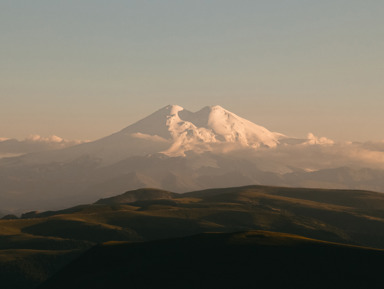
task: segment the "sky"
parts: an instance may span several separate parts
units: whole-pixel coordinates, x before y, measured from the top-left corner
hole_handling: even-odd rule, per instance
[[[46,136],[54,134],[67,139],[93,140],[117,131],[169,104],[177,104],[194,112],[205,106],[217,104],[255,123],[290,136],[303,137],[309,132],[339,141],[384,140],[384,113],[384,1],[380,0],[203,0],[106,0],[0,0],[0,137],[23,139],[32,133]]]

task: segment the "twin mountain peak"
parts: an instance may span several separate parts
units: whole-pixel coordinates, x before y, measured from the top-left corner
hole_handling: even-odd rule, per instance
[[[286,138],[283,134],[272,132],[265,128],[255,124],[225,109],[218,105],[205,107],[196,112],[189,111],[178,105],[168,105],[145,118],[131,125],[110,137],[121,138],[122,136],[149,141],[165,146],[165,149],[158,151],[170,156],[183,156],[187,150],[196,152],[211,151],[216,149],[229,150],[240,147],[256,148],[263,147],[274,147],[279,144],[279,140]]]
[[[22,156],[23,161],[31,164],[57,162],[71,162],[86,156],[99,160],[100,164],[107,165],[132,157],[138,157],[155,155],[173,157],[184,157],[190,152],[197,154],[208,152],[221,154],[242,149],[256,150],[262,148],[273,148],[289,139],[285,135],[270,131],[227,110],[218,105],[204,107],[196,112],[191,112],[177,105],[168,105],[125,128],[113,134],[97,140],[59,150]]]

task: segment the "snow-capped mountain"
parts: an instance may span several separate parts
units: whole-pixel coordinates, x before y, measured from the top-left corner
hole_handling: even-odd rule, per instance
[[[306,139],[290,138],[280,133],[272,132],[237,115],[219,106],[207,106],[196,112],[192,112],[176,105],[168,105],[137,122],[115,133],[95,141],[84,143],[59,150],[47,151],[0,159],[0,210],[55,209],[95,200],[129,190],[144,187],[154,187],[176,192],[182,192],[217,187],[237,186],[254,184],[338,188],[354,188],[384,191],[384,166],[383,159],[384,143],[370,144],[343,143],[338,144],[329,139],[308,134]]]
[[[140,138],[157,142],[166,142],[171,145],[161,153],[171,156],[184,156],[186,151],[190,151],[199,152],[212,150],[220,145],[233,145],[233,150],[237,147],[249,147],[257,149],[262,146],[269,147],[274,147],[278,144],[280,139],[286,137],[282,134],[271,132],[265,128],[240,117],[218,105],[214,106],[207,106],[194,113],[187,110],[177,105],[168,105],[146,118],[122,130],[120,134],[129,134],[135,138]]]
[[[86,155],[97,158],[101,164],[106,165],[133,156],[144,156],[159,153],[172,157],[183,156],[189,151],[196,153],[215,152],[221,153],[246,148],[257,149],[262,147],[269,148],[276,147],[280,141],[287,138],[283,134],[272,132],[261,126],[255,124],[219,106],[207,106],[196,112],[191,112],[177,105],[168,105],[133,124],[111,135],[98,140],[47,154],[45,153],[25,156],[25,161],[44,163],[48,161],[68,161]]]

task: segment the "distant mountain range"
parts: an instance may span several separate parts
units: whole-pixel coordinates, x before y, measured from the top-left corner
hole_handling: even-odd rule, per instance
[[[39,209],[57,209],[84,202],[89,202],[127,190],[143,187],[155,187],[179,193],[189,191],[217,187],[236,186],[256,184],[332,188],[366,189],[380,191],[384,191],[384,143],[336,143],[324,137],[317,137],[310,133],[306,139],[290,137],[255,124],[219,106],[204,107],[197,112],[191,112],[176,105],[170,105],[161,109],[116,133],[92,142],[87,142],[61,149],[40,151],[19,156],[0,159],[0,209],[3,213]]]

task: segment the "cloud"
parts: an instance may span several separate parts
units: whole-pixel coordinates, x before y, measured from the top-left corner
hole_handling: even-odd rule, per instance
[[[26,138],[25,141],[34,142],[39,142],[54,143],[58,143],[69,142],[60,137],[55,135],[52,135],[48,137],[44,137],[34,134],[36,135],[31,135]]]
[[[354,144],[359,144],[366,149],[371,150],[380,151],[384,152],[384,140],[380,141],[372,142],[372,141],[361,143],[356,143]]]
[[[384,168],[384,148],[383,144],[375,143],[369,142],[371,143],[346,143],[342,146],[339,152],[341,156],[342,155],[348,158],[357,162],[361,162],[363,164],[368,164],[372,166]],[[358,166],[358,163],[354,164]]]
[[[157,135],[152,135],[141,133],[137,132],[139,133],[132,133],[131,136],[135,138],[147,140],[157,142],[170,142],[164,138],[161,137]]]
[[[140,133],[134,133],[131,137],[157,142],[166,143],[170,143],[171,147],[161,152],[170,156],[184,156],[188,151],[196,153],[210,152],[217,155],[224,154],[244,158],[245,160],[253,162],[255,167],[262,170],[283,173],[291,172],[296,170],[313,171],[332,168],[343,167],[365,168],[384,169],[384,141],[359,143],[355,142],[337,142],[326,137],[321,137],[317,136],[312,133],[308,134],[306,139],[290,139],[273,148],[261,146],[257,148],[246,147],[235,143],[207,142],[203,142],[196,141],[193,137],[190,141],[184,133],[175,141],[171,142],[157,135],[151,135]]]
[[[86,142],[87,141],[73,140],[67,140],[55,135],[45,137],[38,135],[32,135],[22,140],[13,139],[5,138],[0,138],[0,158],[7,157],[17,156],[22,155],[28,153],[39,152],[43,151],[60,149],[72,146]]]
[[[306,141],[281,145],[274,148],[261,148],[254,150],[249,148],[228,152],[237,158],[239,157],[245,160],[253,162],[255,168],[265,171],[269,171],[282,174],[301,170],[308,171],[315,171],[325,169],[343,167],[361,168],[384,169],[384,142],[371,142],[363,143],[341,142],[335,142],[326,138],[321,138],[311,135]]]
[[[307,141],[302,144],[305,145],[333,145],[335,142],[332,140],[325,137],[317,137],[313,134],[312,133],[308,133],[307,137]]]
[[[0,159],[3,158],[16,157],[22,155],[24,154],[22,153],[18,153],[20,154],[14,153],[16,154],[10,153],[0,153]]]
[[[24,142],[46,143],[49,144],[61,144],[66,147],[69,146],[77,144],[82,144],[80,143],[89,142],[86,140],[67,140],[55,135],[51,135],[47,137],[39,136],[41,135],[33,134],[35,135],[31,135],[24,139]]]

